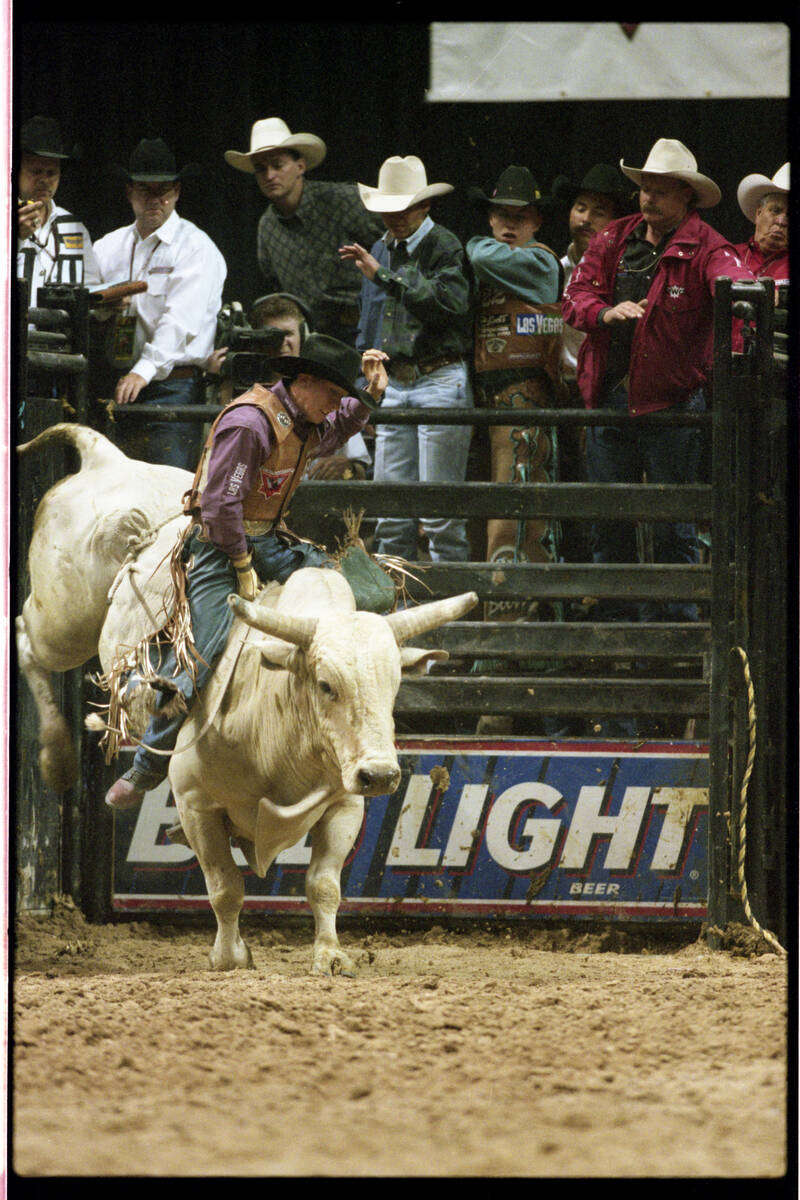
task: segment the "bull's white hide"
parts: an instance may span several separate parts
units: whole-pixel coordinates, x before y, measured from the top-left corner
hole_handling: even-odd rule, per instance
[[[308,568],[296,572],[284,586],[268,585],[253,604],[232,597],[235,618],[226,650],[209,684],[192,705],[170,761],[169,777],[185,836],[198,857],[218,923],[211,964],[220,970],[251,965],[251,957],[237,927],[245,889],[230,847],[236,837],[253,869],[263,876],[279,852],[311,831],[312,851],[305,890],[315,919],[314,971],[352,971],[352,962],[339,946],[335,924],[340,896],[340,872],[363,819],[364,796],[393,792],[400,781],[391,713],[403,670],[423,670],[427,661],[447,654],[404,646],[408,638],[461,616],[478,602],[474,592],[385,617],[358,611],[345,577],[334,571]],[[34,693],[43,727],[43,771],[66,759],[70,739],[53,699],[49,671],[76,667],[98,653],[107,672],[120,652],[160,625],[162,596],[166,590],[169,553],[186,518],[180,515],[180,498],[192,480],[188,472],[131,461],[98,433],[70,423],[50,428],[24,450],[60,437],[77,445],[82,459],[80,471],[52,488],[38,509],[29,555],[32,588],[17,624],[20,663]]]

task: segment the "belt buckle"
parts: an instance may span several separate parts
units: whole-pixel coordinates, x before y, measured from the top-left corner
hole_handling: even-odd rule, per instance
[[[418,371],[416,365],[412,363],[407,363],[394,365],[389,373],[405,386],[409,386],[413,384],[418,377]]]

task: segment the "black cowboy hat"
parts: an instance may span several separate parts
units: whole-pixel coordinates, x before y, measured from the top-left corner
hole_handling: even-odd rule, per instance
[[[616,167],[609,164],[599,163],[591,167],[586,173],[580,183],[571,182],[566,175],[560,175],[554,180],[551,190],[553,199],[567,207],[571,207],[580,192],[593,192],[610,196],[624,214],[632,210],[635,193],[627,186],[624,178]]]
[[[197,176],[202,172],[198,163],[189,163],[178,172],[174,155],[162,138],[142,139],[130,155],[129,166],[127,170],[119,164],[112,164],[110,171],[112,175],[130,182],[175,182],[191,176]]]
[[[361,355],[352,347],[328,335],[312,333],[304,340],[301,356],[279,356],[268,359],[268,365],[281,375],[293,378],[300,374],[305,373],[330,382],[344,389],[348,395],[355,396],[371,409],[378,407],[378,402],[367,392],[356,386],[356,381],[361,375]]]
[[[506,168],[501,174],[491,195],[487,195],[478,187],[469,188],[469,197],[479,205],[501,205],[515,207],[533,206],[542,211],[549,207],[552,198],[543,195],[530,170],[523,166],[513,165]]]
[[[64,146],[59,125],[55,119],[42,116],[33,116],[24,122],[20,131],[20,147],[22,151],[44,157],[63,160],[79,157],[82,149],[76,145],[68,152]]]

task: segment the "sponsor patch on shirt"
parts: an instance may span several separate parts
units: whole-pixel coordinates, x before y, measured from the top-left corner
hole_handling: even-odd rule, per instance
[[[71,234],[63,235],[63,245],[66,250],[82,250],[83,246],[83,235],[79,233],[75,233]]]
[[[670,285],[667,289],[667,294],[672,298],[676,299],[685,294],[686,289],[682,286],[678,285]]]
[[[259,472],[261,480],[258,489],[259,493],[269,498],[280,493],[284,486],[290,478],[292,474],[292,469],[272,472],[260,467]]]
[[[149,268],[148,274],[152,275],[157,274],[167,274],[172,272],[174,268],[170,265],[165,266],[157,266]]]
[[[516,334],[521,335],[556,335],[563,333],[563,317],[537,313],[519,313],[516,317]]]
[[[239,462],[231,473],[226,491],[228,495],[234,496],[238,494],[241,483],[246,471],[246,466],[243,462]]]

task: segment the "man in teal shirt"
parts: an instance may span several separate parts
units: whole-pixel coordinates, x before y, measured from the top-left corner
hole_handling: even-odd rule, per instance
[[[471,196],[487,214],[492,236],[476,236],[468,241],[466,251],[479,287],[474,344],[478,404],[493,408],[551,407],[559,402],[562,390],[560,361],[563,327],[559,303],[562,271],[557,254],[536,239],[548,203],[527,167],[510,165],[502,174],[490,196],[473,187]],[[556,453],[554,431],[500,425],[490,427],[492,478],[494,482],[547,482],[555,479]],[[519,522],[497,518],[487,523],[487,560],[552,562],[557,554],[555,527],[546,521]],[[510,617],[521,618],[528,612],[528,602],[521,602]]]

